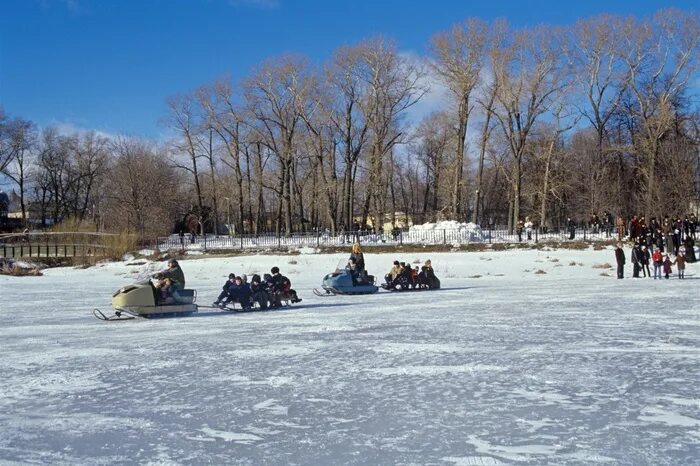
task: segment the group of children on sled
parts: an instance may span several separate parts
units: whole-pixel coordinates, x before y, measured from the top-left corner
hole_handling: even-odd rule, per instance
[[[385,275],[385,282],[382,287],[389,290],[426,289],[440,289],[440,281],[435,274],[431,261],[427,260],[419,270],[417,265],[414,269],[409,262],[404,262],[394,261],[393,265],[389,273]]]
[[[279,267],[271,267],[271,274],[264,274],[262,280],[259,274],[253,275],[249,284],[245,275],[237,276],[232,273],[222,287],[222,291],[212,306],[223,307],[237,303],[245,310],[255,307],[263,309],[281,307],[283,302],[297,303],[301,301],[296,292],[292,289],[290,279],[280,274]]]

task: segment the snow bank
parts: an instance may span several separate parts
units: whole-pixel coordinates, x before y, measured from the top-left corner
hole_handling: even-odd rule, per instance
[[[445,242],[479,242],[484,241],[483,233],[480,227],[474,223],[462,223],[452,220],[433,223],[425,223],[421,225],[414,225],[410,227],[409,231],[403,238],[408,241],[425,242],[434,242],[441,239]]]

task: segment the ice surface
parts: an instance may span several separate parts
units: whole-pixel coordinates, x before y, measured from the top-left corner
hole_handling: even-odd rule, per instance
[[[280,256],[265,255],[181,260],[189,288],[197,288],[200,305],[213,301],[229,273],[265,273],[276,264],[303,298],[302,306],[278,312],[231,314],[205,308],[190,318],[105,323],[92,317],[92,308],[108,309],[113,291],[164,264],[119,262],[86,269],[49,269],[43,277],[0,277],[0,375],[0,463],[77,464],[439,464],[474,465],[529,464],[700,464],[700,265],[689,264],[685,280],[614,279],[615,271],[601,265],[614,263],[614,250],[543,250],[461,253],[366,254],[367,271],[381,278],[395,259],[418,264],[430,258],[445,288],[440,291],[320,298],[310,292],[347,254]]]

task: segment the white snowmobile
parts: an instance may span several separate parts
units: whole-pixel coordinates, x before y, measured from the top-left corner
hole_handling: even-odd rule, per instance
[[[128,320],[138,317],[151,318],[188,316],[199,311],[196,302],[196,290],[188,289],[174,290],[172,296],[163,301],[160,297],[160,291],[150,278],[146,280],[122,287],[112,295],[112,306],[115,312],[109,317],[97,308],[92,313],[101,320]]]

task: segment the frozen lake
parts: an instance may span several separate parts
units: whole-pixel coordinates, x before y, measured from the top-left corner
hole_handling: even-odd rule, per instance
[[[189,318],[104,323],[92,317],[92,308],[108,309],[112,293],[152,265],[107,264],[83,270],[68,268],[48,270],[43,277],[0,277],[0,296],[2,356],[0,360],[0,463],[81,464],[439,464],[472,465],[523,464],[578,464],[687,465],[700,463],[700,265],[689,264],[685,280],[614,279],[614,250],[521,250],[505,252],[366,254],[368,272],[383,277],[394,259],[413,262],[431,259],[444,290],[378,294],[367,296],[318,298],[310,292],[344,255],[255,256],[182,260],[189,288],[197,288],[201,305],[213,301],[228,273],[264,273],[277,264],[304,300],[301,306],[282,311],[234,314],[207,309]]]

